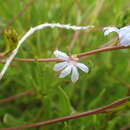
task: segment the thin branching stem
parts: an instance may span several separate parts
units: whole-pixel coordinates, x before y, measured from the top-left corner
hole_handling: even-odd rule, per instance
[[[115,50],[124,49],[130,48],[130,46],[125,47],[123,46],[114,46],[112,47],[108,47],[96,49],[88,52],[85,52],[78,54],[77,53],[77,57],[81,58],[82,57],[89,56],[87,55],[92,55],[98,53],[109,51]]]
[[[7,98],[2,99],[0,100],[0,104],[6,103],[16,99],[22,97],[30,95],[34,94],[33,93],[33,91],[32,90],[28,90],[26,91],[16,95],[11,96]]]
[[[109,47],[101,48],[90,51],[77,54],[75,54],[78,58],[82,58],[83,57],[92,55],[103,52],[112,51],[113,50],[126,49],[130,48],[130,46],[125,47],[123,46],[112,46],[114,47]],[[42,58],[38,59],[30,58],[14,58],[14,61],[27,62],[57,62],[64,61],[62,59],[56,58]]]
[[[113,103],[99,108],[85,112],[83,112],[78,114],[67,116],[63,116],[65,117],[58,118],[51,120],[40,122],[32,124],[21,126],[16,127],[12,128],[5,128],[2,130],[19,130],[27,128],[37,127],[46,125],[55,123],[62,122],[68,120],[75,119],[83,117],[92,115],[106,112],[106,110],[108,110],[117,106],[122,105],[122,104],[127,102],[130,98],[130,97],[126,97],[121,99],[120,99],[114,102]]]

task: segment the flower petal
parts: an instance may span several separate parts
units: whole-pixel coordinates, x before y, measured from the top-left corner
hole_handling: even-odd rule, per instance
[[[72,69],[72,66],[68,65],[64,70],[62,70],[59,76],[59,78],[63,78],[68,75],[69,75]]]
[[[129,46],[130,44],[130,26],[126,26],[122,28],[121,28],[119,32],[119,37],[120,43],[118,44],[125,46]]]
[[[54,51],[54,55],[58,58],[65,60],[68,60],[69,58],[69,57],[66,53],[56,50]]]
[[[60,62],[62,63],[58,63],[54,65],[53,70],[56,71],[60,71],[65,68],[68,64],[67,62]]]
[[[83,71],[87,73],[89,72],[89,68],[84,64],[80,63],[78,63],[75,65]]]
[[[130,45],[130,33],[127,33],[124,37],[120,38],[120,45],[121,45],[126,47]]]
[[[130,33],[130,26],[126,26],[122,28],[119,30],[122,32]]]
[[[73,83],[77,81],[79,77],[79,73],[76,67],[74,65],[72,68],[72,72],[71,79]]]
[[[112,32],[116,32],[119,33],[119,29],[116,27],[104,27],[103,29],[104,33],[104,37],[105,36]]]

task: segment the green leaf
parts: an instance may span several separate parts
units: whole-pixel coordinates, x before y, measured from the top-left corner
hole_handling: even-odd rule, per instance
[[[10,114],[6,113],[4,116],[3,121],[7,126],[14,126],[12,127],[26,124],[23,120],[19,119],[17,119]]]
[[[8,52],[13,51],[11,50],[15,49],[18,43],[18,35],[15,29],[11,28],[9,28],[5,30],[4,33],[5,39],[6,43],[5,41],[6,46],[5,51]]]
[[[73,110],[72,106],[71,105],[69,97],[65,91],[60,87],[58,87],[57,91],[58,89],[59,103],[59,108],[61,112],[62,115],[65,115],[72,114]]]
[[[89,104],[88,108],[90,109],[96,106],[100,101],[100,99],[101,101],[104,94],[106,91],[106,89],[104,89],[99,93],[98,97],[97,97]]]

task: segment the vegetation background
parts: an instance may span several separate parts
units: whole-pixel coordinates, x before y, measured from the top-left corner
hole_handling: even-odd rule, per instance
[[[80,78],[74,85],[70,80],[69,76],[63,79],[59,79],[57,75],[52,69],[55,63],[37,63],[13,62],[14,65],[10,66],[6,74],[0,84],[0,98],[1,100],[10,96],[18,94],[28,90],[33,91],[33,95],[22,97],[7,103],[0,104],[0,128],[11,127],[23,125],[56,118],[81,112],[100,107],[111,103],[116,100],[130,95],[130,52],[127,48],[126,50],[121,50],[102,53],[87,57],[81,61],[90,68],[90,72],[86,74],[80,71]],[[95,25],[96,27],[113,26],[121,27],[130,24],[130,0],[34,0],[31,5],[20,14],[10,27],[17,31],[19,38],[31,27],[47,22],[54,23],[59,23],[75,25]],[[58,48],[60,50],[71,54],[83,52],[99,48],[116,35],[114,33],[107,37],[103,37],[103,32],[99,29],[92,31],[81,31],[75,41],[74,46],[70,48],[77,32],[61,29],[52,29],[48,28],[37,32],[24,43],[20,49],[16,57],[31,58],[41,58],[54,57],[52,53],[54,49]],[[51,125],[34,128],[31,128],[31,130],[86,130],[121,130],[130,124],[130,108],[122,106],[111,112],[92,116],[85,117]],[[3,29],[8,22],[21,10],[29,0],[0,0],[0,28]],[[4,48],[8,41],[2,33],[0,36],[0,48],[1,52],[5,51]],[[2,70],[3,63],[0,67]]]

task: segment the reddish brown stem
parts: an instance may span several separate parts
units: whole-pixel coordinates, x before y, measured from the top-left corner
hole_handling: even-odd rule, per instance
[[[29,62],[57,62],[64,61],[62,59],[56,58],[43,58],[39,59],[27,58],[14,58],[14,61]]]
[[[11,96],[7,98],[0,100],[0,104],[6,103],[18,98],[25,96],[27,96],[33,94],[33,91],[32,90],[28,90],[24,92],[13,96]]]
[[[84,112],[77,114],[63,117],[51,120],[46,121],[33,124],[21,126],[12,128],[5,128],[2,130],[18,130],[28,128],[36,127],[50,124],[61,122],[68,120],[79,118],[86,116],[97,114],[104,112],[107,110],[122,104],[126,102],[130,99],[130,97],[127,97],[123,98],[114,102],[113,103],[100,108],[99,108],[85,112]]]
[[[122,49],[130,48],[130,46],[125,47],[123,46],[116,46],[112,47],[109,47],[101,48],[87,52],[82,52],[84,53],[77,54],[77,57],[80,57],[78,58],[82,57],[95,54],[98,53],[109,51],[115,50]]]
[[[122,46],[116,46],[112,47],[109,47],[101,48],[86,52],[77,54],[75,55],[79,58],[80,58],[91,55],[95,55],[94,54],[103,52],[115,50],[124,49],[130,48],[130,46],[126,47]],[[57,62],[64,61],[58,58],[43,58],[39,59],[29,58],[14,58],[14,61],[27,62]]]

